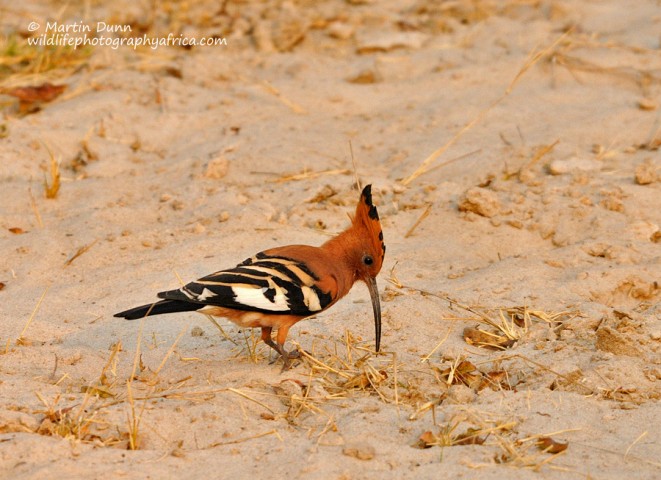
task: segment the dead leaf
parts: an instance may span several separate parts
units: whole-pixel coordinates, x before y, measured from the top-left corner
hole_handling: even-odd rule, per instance
[[[17,227],[13,227],[8,229],[11,233],[16,234],[23,234],[27,232],[22,229],[23,228]]]
[[[540,437],[536,444],[540,449],[544,451],[549,453],[554,454],[560,453],[564,451],[568,448],[568,443],[561,443],[556,441],[550,437]]]
[[[499,370],[486,373],[483,380],[483,384],[480,386],[480,390],[488,386],[493,390],[511,390],[514,388],[510,383],[509,376],[507,372],[503,370]]]
[[[466,432],[462,434],[457,435],[453,440],[453,445],[482,445],[485,441],[486,437],[480,437],[478,434],[482,431],[479,429],[468,428]]]
[[[52,101],[56,98],[66,89],[66,85],[54,85],[50,83],[45,83],[38,86],[17,87],[8,89],[0,89],[0,93],[9,95],[19,99],[18,111],[21,115],[25,115],[39,111],[42,104]]]
[[[464,339],[469,345],[473,345],[480,347],[490,348],[496,350],[500,350],[511,347],[516,342],[512,339],[510,339],[505,336],[479,329],[480,328],[466,327],[463,333]]]
[[[308,200],[307,199],[307,203],[320,203],[325,201],[334,196],[338,193],[333,187],[329,185],[325,185],[320,191],[315,194],[315,196]]]
[[[430,448],[436,444],[436,438],[431,431],[427,431],[421,434],[414,446],[415,448],[424,449]]]
[[[101,398],[114,398],[115,394],[106,389],[96,386],[81,386],[81,393],[87,393],[91,395],[98,396]]]
[[[346,389],[352,389],[354,388],[363,389],[367,388],[370,384],[369,378],[365,372],[355,376],[347,381],[343,386]]]
[[[360,460],[369,460],[373,459],[376,453],[373,446],[366,442],[353,442],[346,445],[343,449],[343,453],[344,455],[356,458]]]
[[[50,102],[56,98],[66,89],[66,85],[55,85],[47,82],[38,86],[17,87],[9,89],[5,89],[2,93],[18,98],[21,102],[31,104],[29,103]]]
[[[443,370],[438,370],[443,381],[452,385],[460,385],[462,384],[471,388],[475,388],[482,382],[482,375],[472,363],[466,360],[462,360],[456,367],[449,367]]]

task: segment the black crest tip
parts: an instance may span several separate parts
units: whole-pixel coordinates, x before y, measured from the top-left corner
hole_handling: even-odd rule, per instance
[[[372,185],[370,184],[365,186],[363,190],[361,195],[364,199],[365,204],[368,206],[373,206],[371,189]]]

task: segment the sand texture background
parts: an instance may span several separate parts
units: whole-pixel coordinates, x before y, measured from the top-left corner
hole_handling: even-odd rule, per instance
[[[61,478],[509,478],[580,479],[661,478],[661,288],[661,3],[657,0],[556,1],[552,0],[341,1],[59,2],[29,0],[2,3],[0,66],[0,477],[18,479]],[[373,185],[388,251],[379,279],[383,312],[382,354],[376,356],[370,296],[362,283],[332,309],[293,327],[288,342],[307,352],[292,370],[282,373],[258,335],[219,318],[217,327],[202,315],[183,313],[130,322],[112,317],[115,312],[153,300],[156,293],[240,262],[259,251],[283,244],[320,244],[345,227],[358,198],[356,179]],[[225,39],[226,44],[213,46],[49,48],[30,46],[27,41],[44,33],[48,23],[131,26],[131,32],[89,32],[105,38],[178,37]]]

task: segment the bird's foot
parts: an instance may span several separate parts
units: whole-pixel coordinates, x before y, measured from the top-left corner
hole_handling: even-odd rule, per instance
[[[265,342],[274,349],[279,355],[283,360],[283,367],[282,371],[290,369],[292,365],[291,360],[300,358],[301,354],[298,350],[287,351],[284,347],[284,345],[278,344],[274,342],[269,342]],[[276,357],[270,361],[269,364],[275,363],[279,359]]]
[[[296,359],[301,357],[301,355],[300,351],[296,350],[294,350],[287,352],[288,359]]]
[[[283,346],[281,354],[283,361],[283,367],[281,373],[293,367],[291,360],[300,358],[301,354],[298,350],[286,351]]]

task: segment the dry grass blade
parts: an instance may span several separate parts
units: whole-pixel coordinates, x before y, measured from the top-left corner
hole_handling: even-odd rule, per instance
[[[629,454],[629,453],[634,446],[648,434],[648,433],[649,432],[645,431],[630,444],[627,449],[624,455],[626,459]]]
[[[130,381],[136,378],[136,373],[138,369],[142,364],[140,352],[143,332],[144,322],[144,317],[139,320],[139,325],[138,336],[136,342],[136,351],[134,355],[134,360],[130,377]]]
[[[38,207],[36,203],[36,200],[32,192],[31,188],[29,188],[28,191],[30,198],[30,204],[38,224],[40,228],[43,228],[43,223]]]
[[[110,385],[107,373],[110,371],[116,377],[117,354],[123,350],[122,343],[120,340],[113,345],[110,356],[99,377],[99,383],[102,385]]]
[[[90,243],[81,247],[65,262],[65,266],[69,266],[70,265],[79,257],[85,253],[90,249],[97,243],[98,239]]]
[[[274,429],[269,431],[259,434],[248,437],[244,437],[239,439],[222,442],[216,442],[209,445],[204,449],[213,448],[219,446],[236,444],[263,437],[271,435],[275,435],[281,442],[283,441],[282,437],[278,434],[277,430]]]
[[[132,385],[132,380],[128,379],[126,383],[127,387],[127,395],[129,407],[129,412],[127,412],[128,434],[128,448],[131,450],[136,450],[140,448],[139,437],[139,431],[143,413],[146,406],[147,400],[144,400],[139,414],[136,413],[135,403],[132,392],[131,383]]]
[[[405,285],[402,284],[397,277],[395,273],[395,269],[397,265],[397,260],[391,269],[390,268],[389,275],[387,281],[399,289],[405,288]]]
[[[248,353],[249,358],[252,363],[258,363],[257,349],[259,341],[254,334],[254,329],[249,329],[251,335],[248,335],[246,329],[244,329],[240,332],[242,333],[245,345],[245,349]],[[239,353],[237,353],[236,357],[240,357],[243,353],[243,349],[239,349]],[[269,349],[269,354],[273,353]]]
[[[270,407],[262,402],[259,401],[247,394],[237,389],[232,388],[228,388],[227,390],[236,394],[261,406],[269,411],[270,413],[275,414],[275,411],[270,408]]]
[[[523,181],[524,172],[528,172],[534,166],[545,156],[551,152],[552,152],[555,146],[559,144],[559,140],[555,140],[552,144],[538,146],[534,151],[532,158],[521,167],[517,170],[506,175],[506,180],[514,176],[518,176],[521,181]]]
[[[178,343],[188,329],[190,324],[184,325],[184,327],[166,353],[159,366],[154,372],[154,375],[158,375],[164,366],[176,347]]]
[[[427,362],[430,358],[445,342],[448,338],[451,331],[451,327],[450,329],[449,327],[445,335],[437,345],[426,355],[419,361],[422,363]]]
[[[535,153],[530,161],[526,164],[524,168],[530,168],[536,164],[545,156],[552,151],[555,147],[561,141],[555,140],[552,144],[548,145],[544,145],[536,149]]]
[[[50,160],[49,165],[50,183],[48,178],[44,177],[44,189],[46,198],[51,199],[55,199],[59,192],[61,184],[60,169],[59,171],[60,164],[59,160],[57,160],[51,150],[46,146],[45,146],[48,151]]]
[[[571,71],[576,70],[591,73],[610,75],[633,82],[640,86],[646,86],[655,83],[661,83],[661,74],[654,70],[645,70],[628,66],[608,67],[582,59],[576,56],[560,53],[558,53],[552,57],[555,63],[564,67]]]
[[[128,401],[130,409],[127,413],[128,437],[128,448],[131,450],[137,450],[139,447],[139,429],[143,412],[146,405],[146,398],[144,401],[140,415],[136,415],[134,399],[131,386],[133,381],[136,377],[137,368],[142,368],[141,354],[140,354],[144,322],[144,317],[140,319],[138,335],[136,343],[136,349],[131,374],[126,382],[127,394]]]
[[[326,371],[331,372],[340,376],[346,379],[351,378],[351,375],[346,372],[343,372],[332,367],[319,360],[304,350],[298,349],[301,355],[301,357],[306,359],[310,361],[314,366]],[[298,348],[298,344],[295,344],[297,347]]]
[[[302,107],[294,102],[285,97],[281,92],[267,81],[264,81],[260,83],[262,87],[265,91],[279,99],[282,103],[288,107],[294,112],[298,114],[305,114],[306,110]]]
[[[307,179],[311,179],[326,175],[339,175],[337,174],[345,175],[351,173],[350,170],[344,169],[331,169],[328,170],[316,172],[304,170],[302,173],[296,174],[291,174],[282,176],[272,181],[276,183],[281,183],[291,181],[297,181]]]
[[[403,238],[408,238],[412,235],[415,230],[428,215],[430,214],[433,204],[430,203],[421,215],[406,233]]]
[[[225,339],[229,341],[235,345],[239,344],[227,334],[222,327],[216,320],[213,316],[208,314],[204,314],[207,319],[218,329]]]
[[[351,140],[349,140],[349,144],[350,154],[351,159],[353,168],[354,178],[355,183],[358,189],[358,191],[362,191],[362,186],[358,175],[356,163],[352,144]]]
[[[16,341],[16,345],[23,345],[28,344],[24,337],[25,333],[32,322],[38,311],[42,302],[50,287],[49,285],[42,294],[29,318]]]

